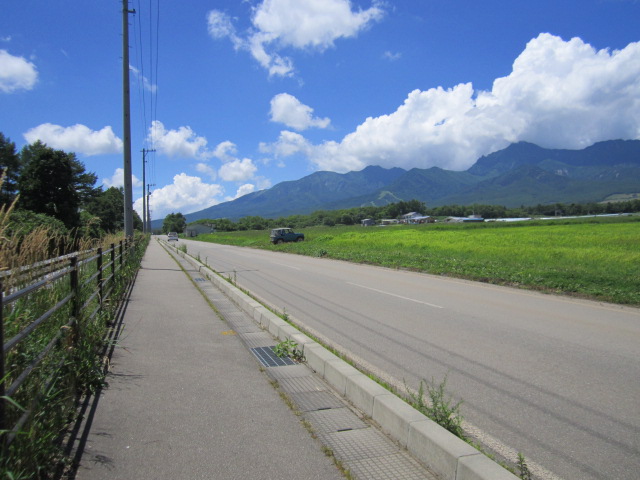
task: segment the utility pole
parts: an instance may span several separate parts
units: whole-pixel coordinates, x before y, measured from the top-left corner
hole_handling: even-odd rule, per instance
[[[123,0],[123,9],[122,13],[123,29],[123,119],[124,167],[124,217],[125,237],[129,238],[133,237],[133,210],[132,187],[131,146],[130,102],[129,61],[129,45],[128,22],[128,15],[136,10],[129,10],[128,5],[128,0]]]
[[[148,232],[152,232],[151,225],[150,208],[149,203],[150,191],[150,187],[155,186],[155,184],[147,184],[147,200],[146,204],[147,210],[147,214],[146,216],[148,224],[147,229]]]
[[[142,150],[143,158],[143,165],[142,163],[143,171],[143,176],[142,180],[143,184],[143,233],[148,233],[147,222],[147,202],[145,189],[146,181],[146,153],[153,152],[157,151],[155,149],[147,150],[143,148]]]

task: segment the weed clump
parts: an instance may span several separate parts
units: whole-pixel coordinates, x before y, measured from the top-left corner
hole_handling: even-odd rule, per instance
[[[460,407],[463,401],[454,402],[452,398],[446,394],[445,390],[447,381],[447,376],[445,376],[442,382],[437,385],[432,377],[431,383],[421,379],[417,393],[412,391],[405,385],[406,390],[411,402],[415,408],[428,417],[450,432],[463,439],[465,438],[464,432],[462,427],[463,417],[460,412]]]
[[[273,348],[275,355],[281,358],[288,357],[298,362],[303,361],[304,357],[302,350],[298,348],[297,342],[291,340],[287,340],[279,343]]]

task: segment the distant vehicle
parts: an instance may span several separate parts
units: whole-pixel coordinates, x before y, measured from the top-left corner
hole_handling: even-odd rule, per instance
[[[280,244],[284,242],[295,242],[304,241],[304,234],[300,233],[296,233],[290,228],[277,228],[271,230],[271,236],[270,234],[271,243],[276,244]]]
[[[179,240],[178,235],[176,232],[169,232],[167,238],[168,241],[177,241]]]

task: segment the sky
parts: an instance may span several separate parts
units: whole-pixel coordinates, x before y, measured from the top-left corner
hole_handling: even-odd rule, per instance
[[[144,184],[151,185],[150,207],[152,220],[173,212],[189,213],[322,170],[344,173],[377,164],[381,167],[467,169],[480,157],[522,140],[548,148],[581,149],[601,140],[640,139],[640,0],[200,0],[129,0],[129,68],[131,100],[131,148],[134,208],[141,214],[143,189],[143,149],[145,162]],[[56,149],[73,152],[104,188],[123,185],[123,2],[119,0],[70,1],[22,0],[4,5],[0,17],[0,131],[20,148],[39,140]]]

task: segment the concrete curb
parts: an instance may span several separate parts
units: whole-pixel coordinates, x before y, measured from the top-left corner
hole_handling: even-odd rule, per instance
[[[518,480],[516,476],[412,407],[408,404],[295,328],[254,300],[199,261],[169,245],[230,298],[255,321],[279,340],[292,340],[302,347],[307,364],[355,406],[381,426],[384,431],[405,447],[416,458],[445,480]]]

